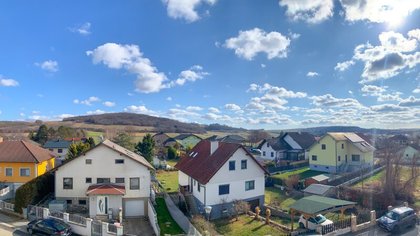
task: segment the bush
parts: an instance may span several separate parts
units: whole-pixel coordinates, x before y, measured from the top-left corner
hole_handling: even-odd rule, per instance
[[[46,172],[45,174],[38,177],[26,183],[19,187],[16,191],[15,200],[14,211],[18,213],[22,213],[22,208],[26,208],[27,206],[32,204],[36,204],[40,201],[46,196],[54,191],[54,174],[51,172]]]
[[[196,215],[192,217],[192,224],[196,227],[198,231],[204,235],[205,235],[205,232],[208,231],[210,235],[219,235],[216,230],[214,224],[206,220],[203,216],[199,215]]]

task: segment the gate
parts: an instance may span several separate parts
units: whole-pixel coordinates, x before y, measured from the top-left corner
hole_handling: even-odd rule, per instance
[[[102,236],[102,222],[97,220],[93,220],[92,222],[91,229],[92,232],[91,233],[92,236]]]
[[[27,210],[27,219],[32,220],[43,219],[43,208],[41,207],[30,205],[28,205]]]

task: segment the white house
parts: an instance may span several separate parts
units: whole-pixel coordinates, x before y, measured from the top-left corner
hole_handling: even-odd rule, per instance
[[[123,217],[138,217],[147,215],[147,202],[150,196],[151,172],[155,169],[144,158],[108,140],[105,140],[84,154],[69,161],[58,167],[55,174],[55,191],[56,199],[61,200],[66,200],[68,204],[84,206],[88,208],[90,217],[103,218],[112,213],[113,218],[117,218],[120,209],[122,209]]]
[[[268,173],[242,145],[233,143],[227,143],[215,141],[202,140],[195,146],[187,156],[182,158],[175,167],[179,170],[179,182],[180,188],[191,194],[194,198],[198,206],[199,210],[203,211],[205,206],[212,206],[210,218],[213,219],[220,217],[223,213],[231,209],[233,201],[238,200],[248,201],[253,209],[257,205],[262,207],[264,203],[265,177]]]
[[[43,146],[43,148],[47,149],[55,154],[57,158],[61,161],[63,161],[67,156],[68,150],[70,146],[72,143],[71,141],[61,140],[57,139],[59,140],[50,140],[46,142]]]

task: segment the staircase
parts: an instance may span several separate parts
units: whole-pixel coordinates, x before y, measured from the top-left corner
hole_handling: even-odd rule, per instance
[[[195,215],[199,214],[199,211],[196,203],[194,198],[192,194],[185,194],[184,196],[187,207],[190,213],[190,215]]]

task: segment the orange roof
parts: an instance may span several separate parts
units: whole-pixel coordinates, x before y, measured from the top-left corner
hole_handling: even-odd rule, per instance
[[[104,183],[106,184],[98,184],[90,185],[86,193],[88,195],[125,195],[125,186],[123,185],[114,184],[108,183]]]
[[[54,155],[49,151],[26,141],[4,141],[0,143],[0,162],[26,163],[40,163],[49,159],[54,158]]]

